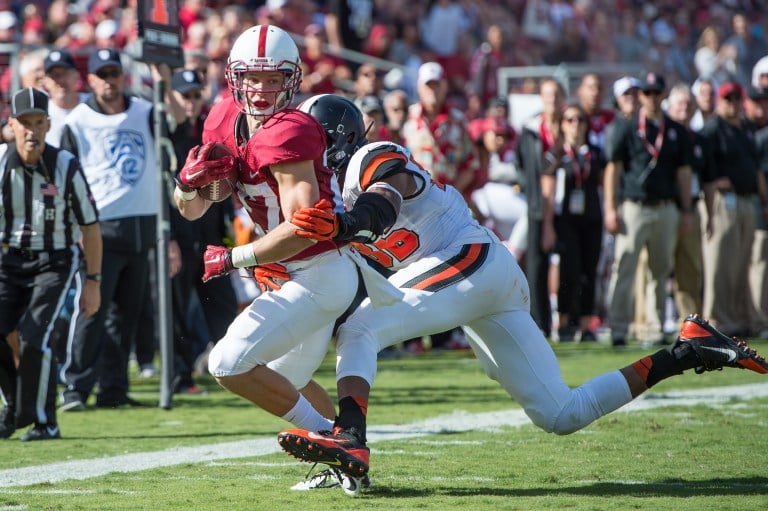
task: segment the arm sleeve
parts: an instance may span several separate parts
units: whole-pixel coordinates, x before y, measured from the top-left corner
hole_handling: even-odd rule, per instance
[[[395,223],[398,213],[391,201],[376,192],[366,192],[361,194],[350,211],[337,215],[339,223],[339,229],[335,239],[339,241],[351,241],[365,243],[373,242]]]

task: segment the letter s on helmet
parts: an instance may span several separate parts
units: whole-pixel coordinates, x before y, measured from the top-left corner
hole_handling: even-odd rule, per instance
[[[226,80],[237,104],[245,114],[256,116],[269,116],[288,107],[299,88],[302,75],[298,48],[289,34],[280,28],[270,25],[256,25],[244,31],[235,41],[230,52],[225,73]],[[282,86],[267,92],[278,92],[274,105],[264,109],[259,109],[249,101],[249,89],[242,78],[246,73],[261,72],[277,72],[285,74]]]

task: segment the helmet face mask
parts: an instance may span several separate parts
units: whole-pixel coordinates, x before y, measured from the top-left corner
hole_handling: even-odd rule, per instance
[[[233,45],[225,72],[226,80],[235,100],[242,112],[248,115],[260,117],[268,117],[288,107],[299,88],[302,76],[298,48],[289,34],[281,29],[270,25],[257,25],[246,30],[237,39]],[[254,87],[255,78],[267,77],[267,73],[280,73],[284,76],[280,86]],[[256,92],[265,96],[274,94],[267,105],[266,100],[254,102],[252,98]]]
[[[326,156],[327,166],[333,170],[337,175],[344,172],[351,157],[358,149],[367,143],[365,136],[366,129],[361,112],[351,100],[341,96],[330,94],[322,94],[307,99],[300,105],[299,109],[313,116],[321,125],[326,135]]]

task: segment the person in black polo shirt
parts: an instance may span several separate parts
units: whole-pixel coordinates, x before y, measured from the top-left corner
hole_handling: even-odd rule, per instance
[[[746,128],[742,115],[743,89],[737,82],[725,82],[718,88],[718,99],[715,116],[707,121],[700,132],[710,145],[713,153],[715,172],[712,235],[704,239],[704,289],[703,312],[718,328],[730,336],[748,334],[753,305],[749,289],[748,273],[756,220],[752,197],[759,196],[763,219],[768,219],[768,197],[764,174],[759,172],[760,164],[753,134]]]
[[[629,326],[633,313],[633,284],[640,251],[644,246],[648,249],[652,288],[658,318],[663,317],[666,281],[672,269],[679,227],[682,233],[687,233],[692,227],[690,184],[691,177],[689,139],[685,128],[665,115],[661,108],[665,87],[664,78],[654,73],[649,73],[641,83],[640,110],[630,119],[618,119],[606,142],[607,163],[604,181],[604,218],[606,229],[615,236],[615,254],[610,283],[609,325],[614,346],[625,345]],[[662,326],[658,320],[649,333],[649,340],[664,343]],[[677,198],[682,209],[678,211]]]
[[[49,127],[48,96],[42,91],[26,87],[12,96],[10,126],[14,133],[16,144],[0,146],[0,243],[0,338],[17,329],[21,343],[21,356],[17,369],[9,345],[0,339],[0,385],[7,405],[0,416],[0,438],[9,438],[19,427],[35,425],[21,437],[21,441],[42,440],[60,438],[56,417],[56,358],[51,344],[54,322],[65,303],[66,297],[74,279],[77,285],[80,309],[89,317],[100,308],[101,237],[97,209],[88,184],[77,160],[72,154],[44,143]],[[78,244],[81,233],[87,273],[84,287],[79,281],[80,251]]]
[[[691,189],[693,220],[693,226],[686,235],[680,235],[676,246],[674,263],[675,299],[680,327],[688,314],[702,311],[703,274],[702,233],[711,233],[714,171],[710,144],[706,143],[702,136],[688,127],[695,111],[695,99],[688,86],[681,83],[673,86],[669,93],[667,113],[669,117],[686,127],[689,136],[691,153],[690,162],[692,172]]]

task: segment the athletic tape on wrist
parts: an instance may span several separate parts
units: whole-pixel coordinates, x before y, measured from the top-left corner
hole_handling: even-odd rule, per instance
[[[252,244],[247,244],[234,247],[231,252],[232,254],[232,263],[235,268],[242,268],[246,267],[257,266],[258,262],[254,253]]]
[[[180,199],[186,202],[190,201],[197,197],[198,193],[197,189],[193,189],[193,190],[189,192],[185,192],[180,189],[177,186],[174,191],[174,195]]]

